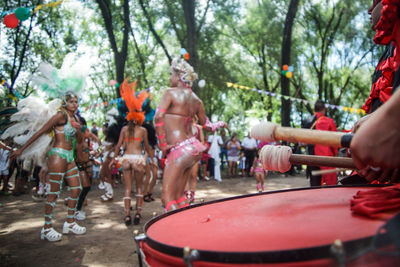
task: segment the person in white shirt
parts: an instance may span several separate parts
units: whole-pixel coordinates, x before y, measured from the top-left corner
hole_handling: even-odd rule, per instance
[[[220,163],[221,165],[220,158],[220,146],[223,145],[223,141],[221,137],[216,133],[218,132],[214,132],[214,134],[209,136],[208,141],[211,144],[208,152],[214,160],[214,179],[220,182],[222,181],[221,177],[220,168]]]
[[[247,136],[243,139],[242,144],[242,148],[243,148],[246,159],[245,168],[246,176],[250,177],[250,171],[251,167],[253,164],[254,158],[256,154],[257,150],[257,142],[254,138],[250,137],[250,131]]]

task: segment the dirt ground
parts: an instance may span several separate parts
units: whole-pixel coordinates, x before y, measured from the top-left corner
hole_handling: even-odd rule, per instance
[[[104,191],[97,188],[91,190],[88,195],[88,205],[83,207],[87,215],[86,221],[79,223],[87,228],[87,233],[81,236],[71,235],[63,235],[62,241],[54,243],[40,240],[40,231],[43,224],[44,201],[40,202],[34,202],[29,193],[17,197],[0,195],[0,266],[138,266],[138,258],[136,252],[136,246],[133,236],[133,231],[137,229],[142,232],[145,223],[153,217],[153,211],[160,215],[163,211],[160,200],[161,186],[161,180],[158,180],[153,193],[156,200],[150,203],[145,202],[140,225],[126,227],[123,221],[124,216],[123,209],[123,185],[119,184],[115,189],[114,201],[109,203],[100,202],[100,196]],[[255,178],[225,178],[220,184],[214,180],[198,182],[198,189],[196,193],[196,201],[202,200],[207,201],[239,195],[256,193],[256,185]],[[304,175],[290,176],[286,177],[279,174],[269,174],[266,179],[266,191],[303,187],[307,187],[309,182]],[[58,199],[54,214],[53,227],[61,233],[63,224],[66,218],[66,207],[63,203],[63,199],[68,195],[65,190]]]

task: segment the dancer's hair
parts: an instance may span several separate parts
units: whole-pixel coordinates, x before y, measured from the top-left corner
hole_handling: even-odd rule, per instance
[[[117,144],[119,140],[120,133],[122,128],[125,124],[126,123],[125,119],[121,116],[116,116],[118,117],[115,117],[116,122],[108,126],[105,135],[106,135],[105,140],[114,144]]]
[[[135,124],[135,120],[132,120],[128,121],[128,139],[129,141],[131,137],[134,138],[134,129],[136,122]]]
[[[187,86],[191,87],[193,83],[198,77],[197,73],[195,73],[193,67],[187,62],[182,58],[177,57],[172,60],[170,69],[174,72],[179,75],[181,81],[187,85]]]

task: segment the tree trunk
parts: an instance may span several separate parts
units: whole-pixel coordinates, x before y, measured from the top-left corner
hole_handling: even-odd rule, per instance
[[[110,6],[110,2],[105,0],[97,0],[98,5],[101,11],[104,23],[112,50],[114,55],[114,59],[116,70],[116,78],[118,83],[122,83],[124,79],[125,64],[127,59],[128,51],[128,43],[130,26],[129,13],[129,0],[123,0],[123,19],[124,23],[123,28],[123,37],[121,50],[119,52],[118,47],[114,33],[112,17]],[[117,97],[121,97],[120,96],[119,88],[116,88],[116,93]]]
[[[152,33],[158,44],[160,45],[168,59],[168,62],[171,62],[172,60],[171,56],[170,56],[168,51],[162,40],[154,28],[154,27],[149,14],[143,1],[144,0],[139,0],[139,3],[144,14],[146,18],[149,29]]]
[[[282,61],[282,65],[290,65],[291,47],[291,42],[292,30],[294,21],[298,8],[299,0],[290,0],[289,6],[285,21],[284,30],[283,29],[282,48],[281,53]],[[283,96],[281,100],[282,104],[281,113],[282,126],[290,126],[290,111],[291,107],[289,98],[287,101]],[[282,75],[281,78],[281,94],[284,96],[290,96],[290,87],[289,80],[286,76]]]
[[[187,47],[190,57],[189,62],[197,73],[198,63],[197,40],[196,24],[195,17],[195,1],[193,0],[182,0],[182,4],[186,23],[187,37],[188,42],[187,43],[188,47]],[[196,85],[194,85],[192,89],[197,94],[198,89]]]

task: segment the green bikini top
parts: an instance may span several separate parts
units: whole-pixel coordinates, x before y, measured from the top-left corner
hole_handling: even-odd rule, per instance
[[[76,136],[77,131],[69,122],[69,120],[66,121],[68,122],[64,125],[64,129],[63,130],[59,130],[55,129],[55,133],[58,134],[65,134],[65,138],[66,140],[70,140],[72,138]]]

